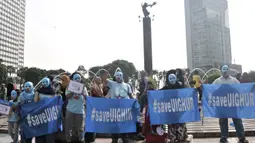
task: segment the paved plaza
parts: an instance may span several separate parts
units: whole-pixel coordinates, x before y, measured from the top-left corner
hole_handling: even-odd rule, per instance
[[[219,143],[219,139],[217,138],[208,138],[204,139],[193,139],[193,143]],[[9,143],[11,142],[11,138],[6,134],[0,134],[0,143]],[[111,139],[99,138],[101,139],[97,139],[95,143],[111,143]],[[237,141],[237,138],[229,138],[229,143],[237,143],[238,139]],[[249,137],[247,138],[250,142],[251,143],[255,143],[255,137]],[[143,143],[140,141],[138,142],[136,143]],[[32,142],[35,143],[35,141]]]

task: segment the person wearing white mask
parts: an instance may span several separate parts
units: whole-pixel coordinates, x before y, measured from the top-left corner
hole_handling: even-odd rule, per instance
[[[68,88],[67,87],[66,93],[66,97],[68,100],[67,106],[66,108],[65,127],[66,142],[69,143],[71,142],[72,134],[75,132],[70,130],[74,129],[78,134],[78,143],[85,143],[84,136],[85,117],[85,99],[88,94],[86,87],[84,87],[83,92],[84,93],[80,94],[74,93],[68,90]],[[77,73],[74,73],[71,77],[71,78],[73,81],[81,83],[81,75]]]
[[[222,76],[221,76],[215,80],[212,84],[239,84],[240,82],[235,78],[231,76],[230,75],[230,69],[228,65],[223,65],[221,68],[221,70]],[[233,120],[237,134],[237,135],[239,139],[239,143],[248,143],[248,142],[245,137],[244,131],[244,127],[243,124],[242,119],[233,118],[232,120]],[[228,135],[228,119],[226,118],[220,118],[219,121],[221,133],[221,136],[220,143],[228,143],[228,139],[227,141]]]

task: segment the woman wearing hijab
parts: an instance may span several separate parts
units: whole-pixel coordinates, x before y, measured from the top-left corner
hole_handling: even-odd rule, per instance
[[[51,84],[51,79],[46,77],[42,79],[42,86],[38,89],[37,90],[35,93],[34,102],[39,102],[37,101],[43,100],[47,98],[53,98],[55,96],[55,92],[52,87]],[[48,134],[46,135],[38,136],[35,138],[36,142],[37,143],[53,143],[55,142],[54,137],[52,134]]]
[[[188,136],[187,131],[186,124],[184,123],[177,123],[179,124],[174,124],[168,125],[169,138],[171,143],[174,142],[172,143],[178,142],[176,143],[183,141],[187,141]],[[171,70],[167,72],[166,77],[166,85],[160,90],[168,90],[179,89],[184,88],[184,84],[181,82],[177,80],[176,71],[177,70]]]
[[[104,95],[101,82],[101,78],[100,77],[96,77],[94,81],[93,82],[93,83],[91,87],[91,96],[94,97],[103,97]]]

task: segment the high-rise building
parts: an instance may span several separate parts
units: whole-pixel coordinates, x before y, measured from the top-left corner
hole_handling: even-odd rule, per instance
[[[223,64],[231,64],[232,60],[231,54],[230,33],[228,11],[228,4],[227,0],[185,0],[185,9],[186,31],[187,55],[188,68],[192,69],[196,68],[200,68],[204,70],[208,70],[212,68],[216,68]]]
[[[2,59],[4,64],[8,66],[13,66],[14,68],[18,68],[23,67],[24,63],[24,46],[25,24],[25,9],[26,1],[24,0],[0,0],[0,59]]]

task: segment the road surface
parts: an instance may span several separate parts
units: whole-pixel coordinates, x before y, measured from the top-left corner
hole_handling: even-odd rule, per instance
[[[219,139],[217,138],[206,138],[204,139],[193,139],[193,143],[218,143],[219,141]],[[9,135],[5,134],[0,134],[0,143],[10,143],[11,141],[11,137],[10,139]],[[111,139],[97,139],[95,143],[111,143]],[[228,139],[230,143],[237,143],[238,139],[237,141],[237,138],[230,138]],[[250,142],[251,143],[255,143],[255,137],[249,137],[247,138]],[[142,142],[138,142],[136,143],[140,143]],[[35,143],[35,141],[32,142]]]

